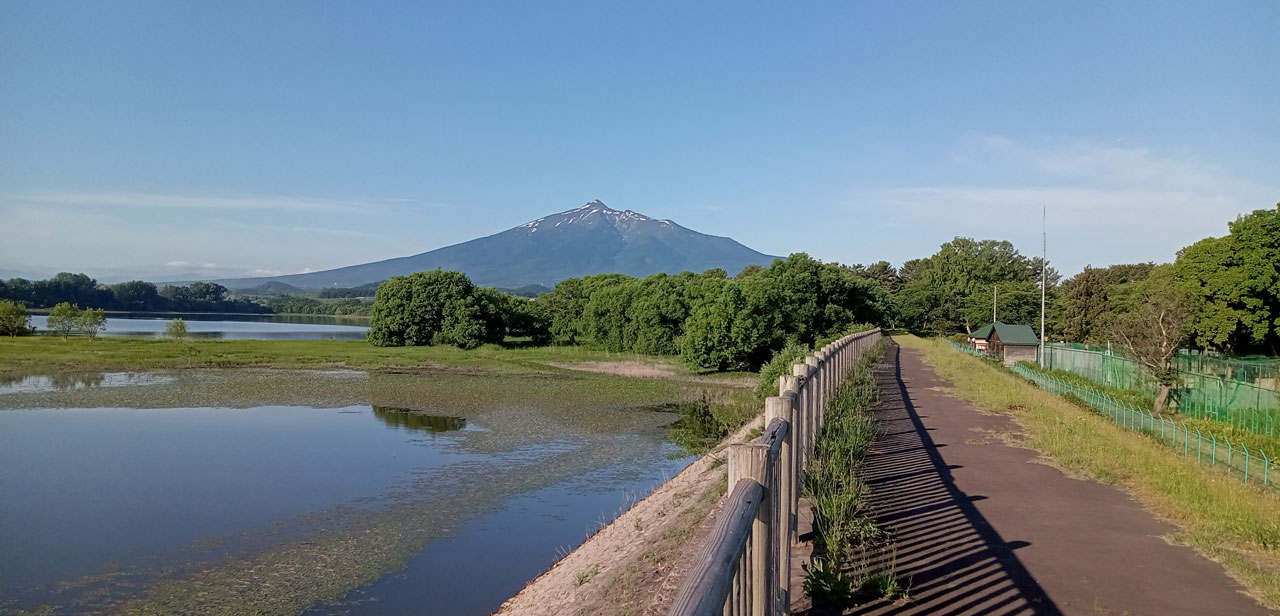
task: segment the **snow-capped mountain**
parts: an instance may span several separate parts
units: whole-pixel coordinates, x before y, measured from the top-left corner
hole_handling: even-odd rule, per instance
[[[252,287],[273,280],[303,288],[344,287],[356,286],[418,271],[440,268],[466,272],[477,285],[508,287],[536,284],[551,286],[562,279],[602,273],[620,273],[640,277],[660,272],[701,271],[718,267],[733,275],[749,264],[768,265],[774,257],[759,253],[729,238],[706,235],[687,229],[667,219],[655,219],[630,210],[617,211],[596,200],[577,208],[539,218],[503,232],[416,255],[320,272],[263,278],[217,281],[232,288]]]

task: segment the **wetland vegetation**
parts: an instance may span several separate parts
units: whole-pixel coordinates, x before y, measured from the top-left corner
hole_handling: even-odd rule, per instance
[[[517,342],[465,351],[450,346],[383,348],[356,341],[226,341],[147,339],[63,340],[42,336],[8,339],[0,361],[0,471],[6,494],[23,494],[0,505],[1,528],[27,531],[0,533],[1,552],[25,556],[5,560],[4,585],[0,613],[56,607],[75,612],[284,614],[385,613],[386,605],[460,605],[473,613],[488,611],[622,509],[688,464],[691,455],[671,439],[682,407],[700,407],[723,425],[738,425],[756,410],[743,378],[698,373],[669,360],[574,347],[532,347]],[[638,378],[573,368],[583,362],[612,365],[618,360],[654,366],[660,378]],[[505,557],[501,567],[473,549],[498,532]],[[465,583],[434,584],[443,563],[475,577]]]

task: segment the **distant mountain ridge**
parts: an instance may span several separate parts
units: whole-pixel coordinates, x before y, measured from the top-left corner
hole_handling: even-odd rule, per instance
[[[775,258],[751,249],[730,238],[703,234],[683,227],[668,219],[655,219],[630,210],[618,211],[595,199],[583,206],[534,220],[499,233],[416,255],[310,273],[257,278],[214,280],[230,288],[246,288],[276,282],[306,289],[357,286],[381,281],[393,276],[440,268],[465,272],[476,284],[511,288],[529,285],[553,286],[562,279],[604,273],[617,273],[640,277],[662,272],[673,273],[721,268],[733,275],[750,264],[767,265]]]

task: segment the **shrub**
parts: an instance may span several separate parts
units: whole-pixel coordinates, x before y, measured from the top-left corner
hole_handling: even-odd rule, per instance
[[[90,339],[95,339],[98,333],[106,329],[106,318],[103,309],[88,308],[83,310],[76,316],[75,323],[77,329],[84,335]]]
[[[170,338],[181,339],[187,337],[188,331],[185,321],[181,318],[173,318],[166,325],[166,336]]]
[[[0,300],[0,335],[7,335],[11,336],[26,335],[31,332],[30,317],[25,307],[12,301],[6,300]]]
[[[77,328],[80,309],[75,305],[65,302],[60,302],[51,309],[47,322],[48,329],[61,334],[64,340]]]
[[[756,398],[763,399],[779,394],[779,377],[791,374],[793,365],[801,362],[803,357],[810,351],[805,345],[793,342],[774,354],[773,358],[761,368],[759,379],[755,391]]]

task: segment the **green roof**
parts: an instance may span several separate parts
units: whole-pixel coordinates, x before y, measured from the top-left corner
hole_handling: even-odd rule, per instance
[[[998,335],[1002,344],[1007,345],[1039,345],[1040,341],[1032,328],[1028,325],[1014,324],[1008,324],[997,322],[993,324],[995,331]]]
[[[988,324],[970,334],[969,337],[979,339],[986,339],[990,337],[994,324]]]

